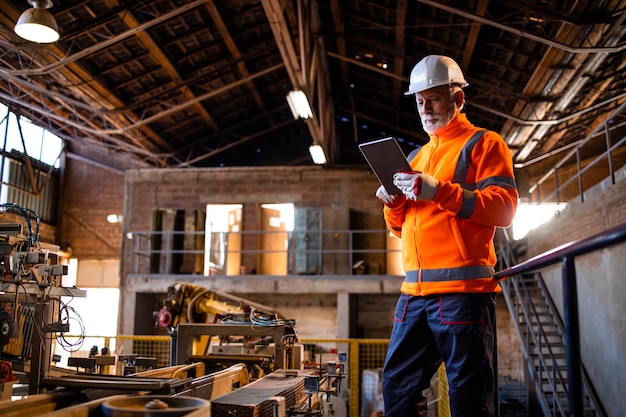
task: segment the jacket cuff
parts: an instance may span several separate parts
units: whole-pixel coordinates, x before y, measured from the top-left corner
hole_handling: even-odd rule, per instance
[[[385,209],[393,211],[401,209],[405,209],[404,208],[406,204],[406,197],[404,194],[400,194],[392,203],[387,203],[383,202]]]

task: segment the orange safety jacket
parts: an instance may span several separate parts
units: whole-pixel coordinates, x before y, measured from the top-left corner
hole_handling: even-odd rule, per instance
[[[494,280],[496,258],[493,240],[496,227],[508,227],[513,220],[518,200],[510,151],[503,139],[495,132],[479,129],[469,122],[465,114],[461,113],[445,128],[435,135],[431,135],[428,143],[409,156],[411,169],[429,174],[439,180],[439,186],[432,201],[418,201],[408,200],[404,197],[383,209],[385,221],[390,231],[402,239],[402,259],[406,277],[400,289],[404,293],[423,296],[433,294],[467,292],[501,292],[499,284]]]

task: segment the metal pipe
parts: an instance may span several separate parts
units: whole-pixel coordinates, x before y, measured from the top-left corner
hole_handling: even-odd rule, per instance
[[[611,180],[611,184],[614,185],[615,183],[614,167],[613,164],[611,148],[611,134],[609,124],[606,120],[604,124],[605,130],[605,136],[607,152],[607,158],[609,169],[610,176]]]
[[[576,149],[581,147],[592,139],[600,130],[604,128],[603,123],[592,130],[578,146],[578,147],[572,151],[568,152],[563,158],[554,165],[555,169],[563,165],[570,158],[576,153]],[[532,186],[528,189],[530,194],[552,174],[552,170],[541,178]],[[613,112],[605,119],[607,120],[612,119],[626,109],[626,102],[624,102]]]
[[[589,112],[619,100],[626,97],[626,92],[575,112],[557,119],[545,120],[536,120],[524,119],[504,113],[492,108],[476,103],[472,103],[472,106],[488,112],[515,122],[521,125],[554,125],[562,123]],[[406,77],[397,75],[362,62],[355,59],[349,58],[330,51],[326,55],[367,69],[389,77],[403,81],[406,81]]]
[[[100,129],[88,128],[80,123],[71,121],[43,108],[39,109],[32,109],[32,103],[25,103],[6,94],[0,92],[0,97],[12,102],[14,102],[46,116],[51,118],[56,119],[81,131],[97,135],[103,135],[124,134],[131,130],[159,119],[163,117],[182,110],[221,93],[277,70],[283,68],[285,64],[281,63],[268,68],[266,68],[257,73],[222,87],[199,96],[163,111],[129,125],[122,128],[110,129]]]
[[[566,355],[568,383],[567,392],[570,415],[574,417],[583,417],[583,394],[582,371],[582,363],[580,343],[580,336],[578,298],[575,263],[573,256],[564,256],[562,263],[562,279],[564,318],[566,347]]]
[[[582,175],[577,175],[578,181],[578,185],[580,198],[580,202],[583,203],[585,199],[584,196],[584,190],[583,186]],[[580,147],[576,147],[576,162],[577,172],[580,173],[582,167],[581,160]],[[557,205],[558,203],[558,187],[555,186],[555,190],[557,193]],[[556,175],[556,170],[555,172],[555,177]]]
[[[27,171],[32,189],[34,194],[38,197],[40,193],[38,188],[36,179],[30,156],[28,154],[25,140],[20,120],[20,116],[16,114],[17,125],[19,134],[23,148],[24,152],[24,161]]]
[[[589,171],[595,166],[604,158],[606,157],[609,151],[606,151],[601,154],[597,156],[594,160],[589,163],[583,168],[578,167],[579,171],[576,175],[571,177],[562,183],[560,186],[561,190],[573,182],[576,179],[582,176],[584,173]],[[621,139],[621,140],[611,147],[611,151],[618,148],[626,143],[626,137]],[[535,190],[539,191],[539,185],[543,183],[543,181],[536,183],[528,189],[531,195]],[[546,200],[557,193],[559,189],[557,189],[545,197],[543,200],[540,199],[536,202],[540,203]],[[546,179],[557,172],[557,168],[553,168],[543,177]]]
[[[495,27],[499,29],[558,49],[575,54],[589,53],[593,54],[598,53],[613,53],[620,52],[626,49],[626,43],[620,46],[610,47],[575,47],[547,39],[501,24],[471,13],[462,11],[431,0],[417,0],[418,2],[470,19],[486,25]]]
[[[35,69],[19,70],[8,70],[0,68],[0,72],[18,76],[22,76],[41,75],[49,73],[60,67],[64,66],[90,55],[118,42],[145,30],[153,26],[190,10],[207,2],[209,0],[197,0],[193,2],[160,16],[153,20],[144,23],[104,41],[82,50],[74,54],[61,59],[47,66]]]
[[[595,235],[563,245],[522,262],[512,267],[502,270],[495,274],[494,279],[500,281],[516,275],[520,275],[553,265],[560,262],[564,257],[569,256],[574,257],[592,252],[598,249],[602,249],[609,246],[626,241],[626,223]]]
[[[554,170],[554,183],[556,198],[556,203],[558,204],[560,203],[559,198],[559,194],[558,189],[559,191],[558,178],[558,173],[556,167]]]
[[[503,113],[499,111],[477,103],[472,103],[473,106],[507,119],[523,125],[554,125],[562,123],[599,108],[612,103],[626,97],[626,92],[616,96],[595,104],[592,106],[586,107],[578,111],[556,119],[544,120],[536,120],[524,119]]]
[[[7,145],[10,118],[10,114],[11,114],[10,110],[7,105],[7,112],[2,122],[6,122],[4,136],[3,144],[2,153],[0,164],[0,179],[3,183],[4,172],[4,168],[6,160],[5,154]],[[3,197],[1,192],[2,188],[0,188],[0,197]]]

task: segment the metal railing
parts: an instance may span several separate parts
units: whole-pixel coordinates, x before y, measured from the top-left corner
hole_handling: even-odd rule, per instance
[[[607,179],[610,183],[609,185],[614,185],[616,181],[613,159],[613,153],[619,148],[626,144],[626,136],[612,144],[611,137],[611,130],[616,130],[623,127],[624,122],[615,124],[616,120],[623,119],[626,108],[626,102],[624,102],[606,118],[605,122],[599,125],[580,141],[545,174],[529,188],[529,195],[534,202],[539,203],[554,201],[558,204],[563,202],[561,193],[563,193],[566,187],[577,185],[577,192],[570,193],[580,198],[580,202],[585,202],[585,193],[590,187],[585,188],[583,181],[583,175],[604,161],[607,165]],[[606,150],[589,162],[583,167],[582,156],[584,148],[600,135],[604,135],[605,141],[604,145]],[[560,168],[568,167],[572,160],[575,159],[576,172],[564,181],[559,181]],[[540,192],[542,185],[552,177],[554,190],[543,197]],[[521,168],[538,160],[536,160],[516,165],[516,168]],[[550,153],[537,159],[543,159],[554,154]]]
[[[512,277],[521,276],[558,263],[562,264],[562,283],[566,354],[567,372],[567,381],[561,375],[549,375],[555,383],[566,385],[569,416],[582,416],[584,411],[584,394],[583,371],[580,342],[580,333],[575,258],[607,247],[616,244],[626,241],[626,225],[622,225],[590,237],[569,243],[498,272],[495,277],[499,281]],[[538,339],[535,343],[542,343]],[[548,353],[553,356],[553,351]]]
[[[399,240],[397,248],[388,248],[389,239],[393,239],[385,229],[369,230],[274,231],[247,231],[210,233],[202,231],[137,231],[128,233],[130,258],[128,275],[145,275],[199,273],[210,275],[224,275],[265,274],[257,267],[261,257],[280,258],[284,265],[284,275],[349,275],[367,273],[371,274],[398,275],[387,267],[389,255],[397,256],[397,263],[401,271]]]
[[[566,348],[562,338],[562,323],[557,323],[556,309],[551,300],[540,273],[523,276],[512,277],[501,282],[507,304],[517,331],[524,357],[528,364],[529,376],[535,386],[534,390],[539,398],[540,406],[545,416],[566,416],[563,403],[559,400],[560,393],[565,393],[567,388],[567,380],[564,375],[566,371],[561,363],[560,358]]]

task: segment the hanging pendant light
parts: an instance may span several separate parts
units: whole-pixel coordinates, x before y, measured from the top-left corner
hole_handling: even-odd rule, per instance
[[[14,29],[15,33],[21,37],[32,42],[41,43],[52,43],[57,41],[60,37],[58,26],[54,17],[47,9],[51,8],[53,4],[51,0],[28,0],[33,7],[27,10],[19,17]]]

